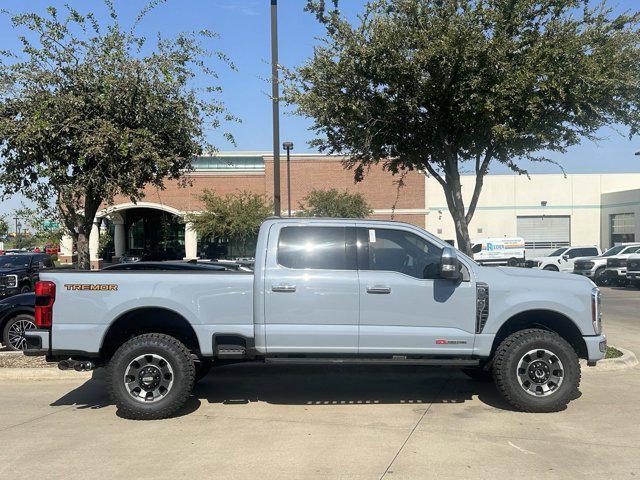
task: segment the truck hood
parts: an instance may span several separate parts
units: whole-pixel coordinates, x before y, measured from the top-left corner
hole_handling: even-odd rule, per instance
[[[562,257],[558,256],[555,256],[557,257],[538,257],[530,259],[530,260],[540,262],[552,261],[556,261]]]
[[[545,285],[547,281],[559,280],[569,282],[592,283],[590,280],[582,276],[573,274],[546,270],[512,267],[482,267],[480,274],[481,278],[487,276],[489,279],[495,275],[504,278],[512,278],[514,282],[517,282],[530,280],[534,282],[540,281],[541,285]],[[518,287],[519,283],[514,283],[514,287]],[[527,284],[529,287],[534,285]]]
[[[25,269],[22,267],[16,267],[4,268],[0,267],[0,275],[13,274],[23,272]]]

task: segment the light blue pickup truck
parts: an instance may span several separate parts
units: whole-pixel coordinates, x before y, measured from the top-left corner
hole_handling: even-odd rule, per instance
[[[606,337],[602,334],[599,291],[588,278],[564,273],[505,267],[483,267],[433,235],[413,225],[389,221],[326,219],[269,219],[260,228],[254,272],[181,272],[107,271],[97,272],[47,271],[36,286],[36,330],[27,332],[28,355],[44,355],[64,368],[83,370],[106,366],[109,391],[121,414],[132,419],[165,418],[185,403],[195,383],[215,363],[249,361],[305,363],[323,362],[441,366],[458,366],[475,379],[493,378],[503,397],[517,409],[536,413],[562,410],[575,395],[580,379],[579,358],[586,358],[591,366],[604,357]]]

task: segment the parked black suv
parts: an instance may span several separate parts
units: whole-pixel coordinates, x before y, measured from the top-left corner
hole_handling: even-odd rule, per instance
[[[0,256],[0,299],[21,293],[33,291],[35,283],[38,279],[40,270],[55,267],[50,255],[45,253],[18,253],[20,254],[4,255]]]

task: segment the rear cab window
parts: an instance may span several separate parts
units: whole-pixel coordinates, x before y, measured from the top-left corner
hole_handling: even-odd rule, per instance
[[[277,263],[284,267],[292,269],[352,270],[356,270],[355,245],[355,229],[351,227],[313,226],[285,226],[280,231],[277,250]]]

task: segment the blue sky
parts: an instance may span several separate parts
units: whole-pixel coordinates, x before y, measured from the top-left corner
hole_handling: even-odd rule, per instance
[[[221,69],[220,83],[223,88],[222,99],[232,113],[241,118],[242,123],[229,125],[229,129],[236,139],[237,148],[226,142],[220,134],[212,133],[211,140],[221,150],[271,150],[271,106],[269,96],[270,86],[264,79],[270,76],[269,16],[269,0],[170,0],[148,15],[138,31],[152,38],[160,30],[166,37],[181,31],[205,28],[217,31],[221,38],[210,45],[227,53],[237,67],[237,71]],[[608,129],[601,132],[603,140],[596,144],[588,142],[573,148],[566,155],[552,155],[571,173],[640,172],[640,157],[634,156],[634,152],[640,150],[640,138],[630,142],[626,137],[621,137],[612,130]],[[279,0],[280,63],[286,66],[297,66],[311,55],[316,39],[322,32],[313,16],[302,11],[306,0]],[[55,0],[2,0],[2,7],[12,12],[31,11],[44,12],[48,4],[62,9],[64,3],[69,3],[84,13],[89,3],[101,17],[106,15],[101,1]],[[310,151],[306,143],[313,135],[307,131],[310,121],[283,113],[281,120],[281,139],[294,141],[296,152]],[[123,22],[128,25],[146,1],[113,0]],[[2,49],[17,49],[18,45],[16,32],[12,30],[6,16],[0,19],[0,44]],[[364,0],[342,0],[342,9],[350,16],[361,10]],[[611,3],[617,11],[638,8],[638,0],[620,0]],[[20,200],[14,198],[0,204],[0,215],[19,206]],[[557,166],[531,166],[533,172],[558,172]],[[496,169],[495,173],[505,173],[505,170]]]

